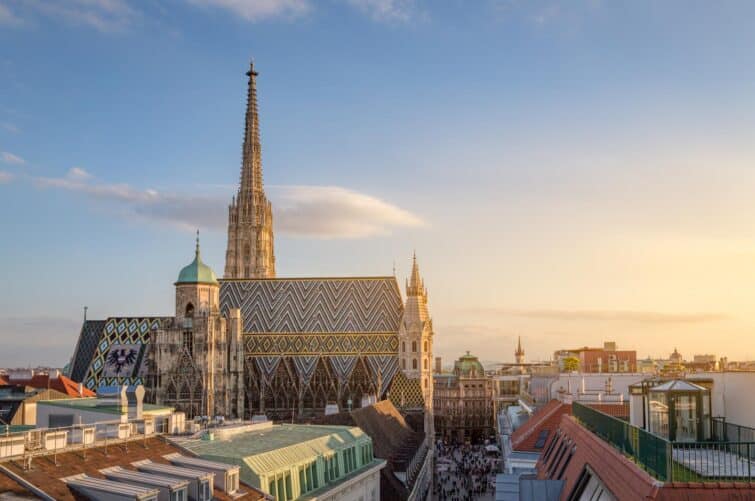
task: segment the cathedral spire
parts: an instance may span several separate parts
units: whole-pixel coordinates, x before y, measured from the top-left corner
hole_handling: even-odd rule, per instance
[[[411,275],[407,283],[406,288],[407,296],[414,296],[427,295],[424,287],[423,281],[420,275],[418,263],[417,264],[416,250],[413,254],[413,262]]]
[[[247,73],[248,81],[247,103],[246,108],[244,141],[242,151],[242,162],[239,192],[239,198],[247,202],[256,191],[262,191],[261,143],[260,138],[256,85],[256,78],[259,74],[255,71],[253,60]]]
[[[262,173],[261,146],[257,103],[256,80],[258,75],[252,61],[247,72],[248,82],[244,138],[242,153],[241,177],[237,195],[233,199],[229,207],[228,228],[228,241],[224,277],[238,279],[275,278],[275,266],[272,207],[265,194],[263,186]]]

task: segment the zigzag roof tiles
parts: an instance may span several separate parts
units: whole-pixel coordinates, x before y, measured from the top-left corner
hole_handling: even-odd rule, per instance
[[[403,310],[403,303],[395,277],[366,277],[362,278],[315,278],[293,279],[221,280],[220,301],[224,313],[230,308],[241,308],[245,333],[346,333],[397,332]]]

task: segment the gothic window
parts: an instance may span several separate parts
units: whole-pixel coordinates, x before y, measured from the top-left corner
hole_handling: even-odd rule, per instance
[[[193,304],[190,302],[186,305],[185,312],[185,317],[190,318],[194,316],[194,308]]]
[[[425,353],[429,352],[428,351],[428,345],[427,341],[424,341],[423,346],[425,347],[423,348]]]
[[[428,363],[426,358],[423,362],[423,368],[426,370],[428,367]]]
[[[417,369],[417,360],[416,358],[412,360],[413,369]]]
[[[182,387],[179,395],[179,399],[184,400],[190,400],[191,398],[191,391],[189,385],[185,383]]]
[[[417,352],[417,345],[416,341],[413,341],[412,344],[412,352]]]
[[[402,352],[406,352],[406,346],[405,342],[402,341]]]
[[[187,350],[190,356],[193,356],[193,333],[190,331],[184,331],[182,339],[182,347]]]

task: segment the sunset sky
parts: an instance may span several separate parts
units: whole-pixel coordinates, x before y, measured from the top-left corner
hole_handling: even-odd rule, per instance
[[[90,318],[173,314],[173,284],[180,268],[192,260],[195,228],[200,228],[203,256],[220,276],[224,265],[226,210],[239,176],[247,68],[252,56],[260,73],[258,85],[266,191],[273,203],[278,276],[387,275],[395,266],[402,288],[415,248],[429,293],[435,328],[435,353],[447,362],[468,350],[486,360],[511,361],[519,334],[529,360],[549,358],[555,349],[614,342],[642,357],[712,353],[735,360],[755,359],[755,29],[755,1],[728,1],[320,0],[0,0],[0,256],[4,291],[0,305],[0,367],[68,363],[87,304]]]

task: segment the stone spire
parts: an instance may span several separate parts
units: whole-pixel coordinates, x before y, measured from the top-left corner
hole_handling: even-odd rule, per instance
[[[224,278],[250,279],[275,277],[275,267],[272,207],[265,194],[263,185],[261,151],[256,86],[257,73],[252,62],[247,73],[248,81],[247,101],[240,181],[238,192],[229,206],[228,233],[228,242]]]
[[[239,192],[239,199],[251,199],[254,193],[263,191],[261,156],[261,145],[259,129],[259,120],[256,87],[256,78],[258,74],[254,69],[254,63],[250,62],[250,70],[246,72],[248,79],[247,105],[246,109],[244,141],[242,151],[242,161]]]
[[[420,274],[416,256],[416,252],[413,253],[413,262],[411,275],[406,284],[406,290],[407,296],[423,296],[425,301],[427,300],[427,292]]]
[[[515,352],[515,359],[517,364],[522,364],[524,361],[525,353],[522,347],[521,342],[521,338],[519,335],[518,340],[517,348]]]

